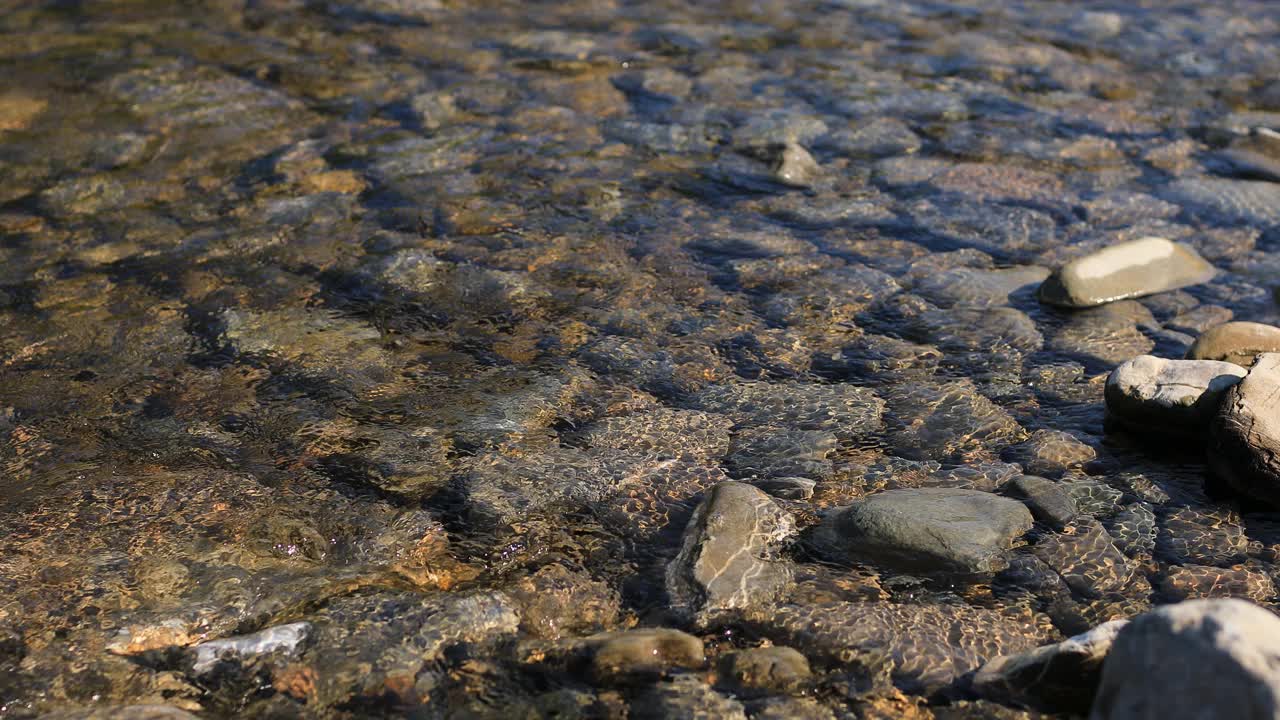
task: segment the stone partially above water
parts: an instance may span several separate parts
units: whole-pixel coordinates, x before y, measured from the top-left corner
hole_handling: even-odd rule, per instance
[[[1259,720],[1280,717],[1280,620],[1273,613],[1240,599],[1188,601],[1163,607],[1135,618],[1117,635],[1103,667],[1101,683],[1090,716],[1092,720],[1192,720],[1200,718],[1231,718],[1235,720]]]
[[[1280,505],[1280,353],[1261,354],[1243,379],[1227,391],[1210,426],[1209,459],[1211,469],[1237,491],[1272,504]]]
[[[921,488],[885,491],[831,512],[815,532],[814,543],[819,552],[835,561],[873,564],[896,570],[915,572],[989,573],[999,571],[1007,565],[1006,552],[1015,540],[1033,526],[1032,515],[1021,502],[980,491],[944,488]]]
[[[1186,358],[1224,361],[1248,368],[1261,353],[1280,352],[1280,328],[1265,324],[1250,322],[1227,322],[1209,329],[1199,336],[1186,354]]]
[[[1104,660],[1116,637],[1128,621],[1114,620],[1058,643],[1017,654],[998,657],[990,661],[978,670],[973,679],[974,689],[983,696],[998,701],[1032,705],[1048,711],[1083,713],[1088,711],[1099,683]]]
[[[1136,431],[1194,432],[1205,427],[1215,411],[1223,392],[1238,382],[1247,374],[1240,366],[1231,363],[1208,360],[1168,360],[1148,355],[1142,355],[1120,364],[1107,379],[1105,394],[1108,413]]]
[[[680,553],[667,567],[666,585],[673,609],[694,618],[701,625],[729,613],[774,598],[793,580],[793,570],[790,563],[780,557],[781,546],[794,530],[793,518],[761,490],[743,483],[727,482],[714,487],[695,511],[687,527]]]
[[[1090,307],[1122,299],[1138,297],[1176,289],[1205,282],[1214,276],[1216,270],[1190,247],[1158,237],[1146,237],[1106,248],[1069,262],[1053,274],[1040,286],[1039,297],[1044,303],[1071,308]]]

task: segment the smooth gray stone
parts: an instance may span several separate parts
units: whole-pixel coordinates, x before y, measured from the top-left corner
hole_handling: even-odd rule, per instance
[[[1215,276],[1216,270],[1190,247],[1158,237],[1145,237],[1106,248],[1069,262],[1048,278],[1040,287],[1039,296],[1044,303],[1073,308],[1091,307],[1118,300],[1159,293],[1205,282]]]
[[[1235,364],[1210,360],[1169,360],[1143,354],[1123,363],[1112,372],[1106,383],[1105,395],[1108,412],[1128,426],[1137,431],[1195,432],[1203,429],[1216,411],[1223,393],[1245,376],[1246,370]]]
[[[1076,518],[1078,514],[1076,503],[1070,493],[1058,483],[1041,477],[1022,475],[1010,482],[1010,490],[1025,501],[1035,519],[1045,523],[1059,530]]]
[[[1104,663],[1101,682],[1092,709],[1090,720],[1205,720],[1209,718],[1230,718],[1234,720],[1272,720],[1280,716],[1280,618],[1267,610],[1239,599],[1189,600],[1139,615],[1119,632]]]
[[[918,488],[886,491],[830,512],[814,533],[814,546],[823,554],[836,561],[870,563],[902,571],[979,573],[996,572],[1007,566],[1006,552],[1014,540],[1031,528],[1034,519],[1021,502],[981,491],[946,488]]]
[[[1258,323],[1237,321],[1224,323],[1210,328],[1198,337],[1186,353],[1186,358],[1215,360],[1233,363],[1248,368],[1260,354],[1268,352],[1280,352],[1280,327]]]
[[[1116,637],[1128,620],[1113,620],[1064,641],[1021,653],[994,658],[976,672],[973,681],[974,690],[986,698],[1007,703],[1031,705],[1048,712],[1068,712],[1080,714],[1088,712],[1100,682],[1103,663]]]
[[[767,493],[746,483],[724,482],[711,489],[689,521],[679,553],[666,567],[666,585],[672,608],[702,626],[732,613],[775,598],[793,581],[794,573],[791,563],[781,556],[782,545],[794,531],[794,520]]]
[[[1266,353],[1259,356],[1245,378],[1227,391],[1210,426],[1209,461],[1211,469],[1237,491],[1275,505],[1280,505],[1280,353]]]

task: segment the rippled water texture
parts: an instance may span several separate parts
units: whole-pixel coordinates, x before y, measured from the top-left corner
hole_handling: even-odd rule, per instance
[[[1208,490],[1197,443],[1140,438],[1104,425],[1103,380],[1116,364],[1144,352],[1178,358],[1202,329],[1232,319],[1275,323],[1280,152],[1268,132],[1280,128],[1280,13],[1273,2],[618,2],[454,2],[443,0],[0,1],[0,718],[156,703],[211,717],[1024,717],[1019,711],[971,698],[963,678],[982,662],[1175,599],[1227,594],[1271,603],[1280,549],[1280,517]],[[979,577],[921,576],[829,561],[807,539],[825,510],[886,489],[940,487],[999,492],[1023,471],[1063,484],[1082,514],[1062,529],[1039,524],[1014,547],[1007,570]],[[748,587],[731,614],[685,612],[666,577],[694,507],[714,484],[749,479],[774,493],[767,597]],[[1032,292],[1053,266],[1110,244],[1154,234],[1191,245],[1221,271],[1209,284],[1075,312],[1040,306]],[[751,681],[741,649],[773,644],[798,648],[812,673]],[[263,631],[254,649],[198,644]],[[692,633],[608,635],[634,626]]]

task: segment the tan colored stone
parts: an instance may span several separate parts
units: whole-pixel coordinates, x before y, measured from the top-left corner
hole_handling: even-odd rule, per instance
[[[1258,323],[1241,321],[1223,323],[1207,330],[1197,338],[1184,357],[1188,359],[1200,359],[1224,361],[1247,367],[1251,366],[1259,354],[1270,352],[1280,352],[1280,327]]]

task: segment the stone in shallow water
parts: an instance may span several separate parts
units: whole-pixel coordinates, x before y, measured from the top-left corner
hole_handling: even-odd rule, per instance
[[[764,492],[750,485],[728,481],[713,488],[695,511],[686,530],[682,547],[666,570],[666,586],[673,609],[704,625],[739,610],[774,598],[791,583],[794,574],[790,562],[780,556],[783,544],[794,531],[794,519]]]
[[[985,453],[996,452],[1006,446],[1026,439],[1026,432],[1006,411],[980,394],[971,380],[963,379],[949,382],[920,381],[899,385],[890,389],[889,443],[896,454],[911,459],[924,459],[969,461]]]
[[[997,572],[1008,564],[1006,553],[1016,539],[1032,527],[1033,519],[1027,508],[1017,501],[979,491],[944,488],[921,488],[886,491],[830,512],[813,535],[814,546],[824,555],[836,561],[873,564],[904,571],[975,573]]]
[[[1245,376],[1246,370],[1232,363],[1209,360],[1168,360],[1148,355],[1143,355],[1120,364],[1108,377],[1105,394],[1108,412],[1136,431],[1195,432],[1203,431],[1217,409],[1223,393]]]
[[[1160,584],[1160,590],[1168,597],[1174,600],[1182,600],[1204,598],[1224,598],[1228,597],[1245,598],[1258,602],[1270,601],[1276,594],[1276,587],[1270,575],[1260,568],[1244,566],[1236,566],[1225,568],[1197,565],[1184,565],[1170,569]]]
[[[1259,356],[1245,378],[1225,392],[1217,414],[1210,424],[1209,462],[1212,470],[1238,492],[1275,504],[1280,504],[1280,353],[1266,353]]]
[[[730,685],[738,692],[747,691],[757,691],[790,692],[809,679],[811,672],[809,663],[805,656],[793,648],[782,646],[743,649],[723,657],[719,664],[720,681]]]
[[[1036,352],[1043,346],[1043,338],[1030,318],[1020,310],[1004,307],[956,308],[926,311],[911,321],[908,328],[912,339],[931,344],[944,351],[965,352],[981,351],[1002,354]]]
[[[822,174],[822,169],[806,149],[797,143],[789,141],[784,147],[773,170],[774,178],[785,185],[802,188],[814,185],[820,178]]]
[[[1280,223],[1280,185],[1263,181],[1248,181],[1201,177],[1195,177],[1176,181],[1167,186],[1164,194],[1172,201],[1202,211],[1212,219],[1230,222],[1240,222],[1265,226]]]
[[[1069,262],[1052,275],[1040,288],[1039,297],[1044,302],[1065,307],[1081,308],[1099,305],[1117,300],[1142,296],[1202,283],[1214,277],[1215,269],[1191,248],[1162,238],[1148,237],[1112,246]]]
[[[1155,321],[1150,311],[1136,301],[1124,300],[1072,313],[1070,319],[1047,341],[1047,349],[1082,361],[1094,367],[1104,366],[1108,369],[1135,356],[1149,353],[1156,344],[1139,328],[1154,326]]]
[[[1001,611],[958,604],[917,604],[882,602],[840,602],[823,604],[788,604],[764,608],[753,618],[761,631],[775,641],[803,649],[810,659],[820,658],[875,674],[890,673],[895,684],[909,692],[930,692],[947,686],[993,657],[1025,651],[1054,638],[1048,619],[1021,608]]]
[[[1158,527],[1156,546],[1159,554],[1178,563],[1189,563],[1209,565],[1230,565],[1244,561],[1249,541],[1239,515],[1230,509],[1218,508],[1204,510],[1191,507],[1184,507],[1171,510],[1161,518]]]
[[[834,433],[822,430],[800,430],[770,426],[747,428],[735,433],[725,464],[737,478],[766,478],[792,476],[822,479],[833,473],[833,462],[827,457],[837,449],[838,441]]]
[[[666,720],[670,718],[689,718],[693,720],[746,720],[747,716],[741,703],[715,691],[694,675],[681,675],[653,686],[634,699],[630,707],[630,717],[636,720]]]
[[[1041,539],[1033,548],[1035,555],[1056,571],[1071,590],[1086,598],[1096,598],[1121,591],[1130,583],[1136,568],[1114,545],[1111,538],[1100,522],[1091,518],[1084,518],[1067,527],[1064,532],[1051,534]]]
[[[1250,322],[1227,322],[1208,329],[1198,337],[1186,354],[1186,358],[1222,361],[1239,365],[1246,368],[1252,365],[1255,359],[1263,353],[1280,352],[1280,328],[1265,324]]]
[[[1280,620],[1273,613],[1240,599],[1188,601],[1163,607],[1135,618],[1117,635],[1103,668],[1102,679],[1092,710],[1092,720],[1116,720],[1222,718],[1261,720],[1280,716]]]
[[[572,434],[572,439],[594,448],[603,448],[668,457],[691,456],[718,459],[728,451],[731,420],[725,417],[703,412],[657,408],[652,410],[621,416],[607,417],[590,424],[580,432]]]
[[[801,477],[780,477],[754,481],[753,485],[778,498],[793,500],[807,500],[813,496],[816,484],[814,480]]]
[[[1043,522],[1057,529],[1061,529],[1077,517],[1078,512],[1073,497],[1057,483],[1041,477],[1025,475],[1015,478],[1010,484],[1010,491],[1023,498],[1036,520]]]
[[[805,430],[824,430],[832,432],[841,438],[856,438],[875,432],[879,427],[884,404],[871,390],[844,384],[829,385],[795,382],[766,383],[765,382],[714,385],[698,395],[695,401],[698,407],[709,412],[724,413],[743,425],[773,425],[794,427]]]
[[[1096,458],[1096,451],[1091,447],[1081,442],[1068,433],[1056,430],[1038,430],[1025,442],[1008,448],[1003,454],[1004,460],[1019,463],[1025,472],[1032,476],[1059,477],[1068,469],[1080,465]]]
[[[1029,704],[1050,712],[1086,713],[1091,705],[1101,677],[1103,663],[1118,633],[1128,622],[1124,620],[1115,620],[1061,642],[1014,655],[995,658],[980,668],[973,678],[974,689],[984,697],[1011,704]]]
[[[1009,304],[1012,298],[1030,290],[1042,283],[1049,275],[1048,269],[1037,266],[1017,266],[1003,269],[954,268],[926,277],[916,284],[914,292],[943,307],[991,307]]]
[[[1150,553],[1155,549],[1157,531],[1154,511],[1145,503],[1137,503],[1122,509],[1111,518],[1105,521],[1105,525],[1112,536],[1116,546],[1130,557]]]

